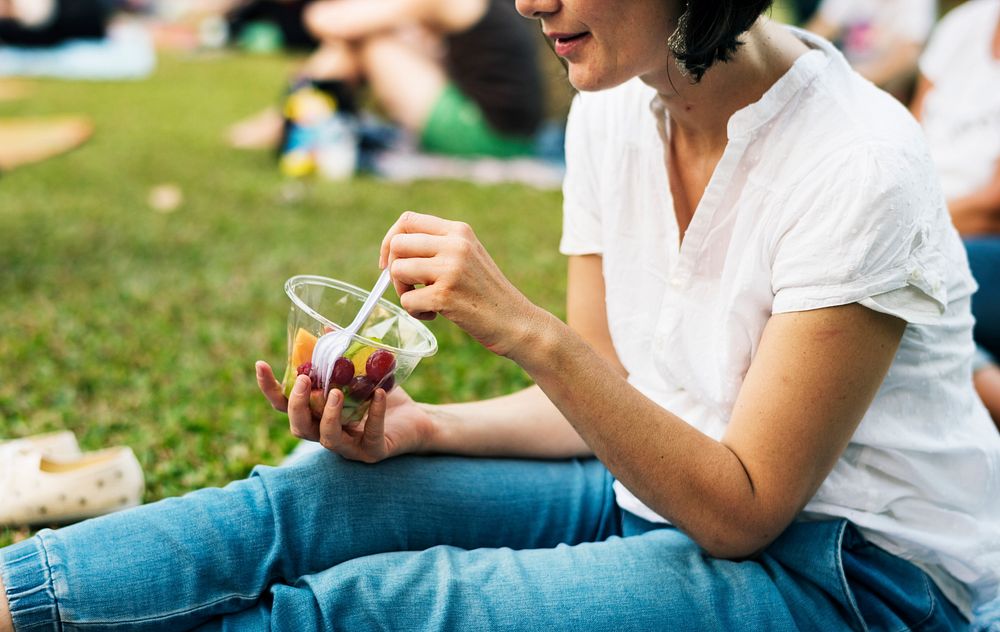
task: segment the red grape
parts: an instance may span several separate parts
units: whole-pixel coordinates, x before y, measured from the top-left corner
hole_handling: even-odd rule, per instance
[[[390,352],[380,348],[370,355],[365,366],[366,375],[375,383],[379,382],[385,377],[393,372],[396,365],[395,356]]]
[[[348,384],[354,376],[354,366],[352,362],[345,357],[340,357],[335,361],[331,377],[331,383],[337,386],[344,386]]]
[[[378,385],[378,387],[383,389],[387,393],[393,389],[395,385],[395,376],[391,374],[383,379]]]
[[[356,376],[351,380],[349,388],[348,395],[352,400],[362,402],[371,398],[375,389],[375,383],[365,376]]]

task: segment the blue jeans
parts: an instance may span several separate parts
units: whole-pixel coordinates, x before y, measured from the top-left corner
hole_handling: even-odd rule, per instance
[[[976,321],[974,337],[978,346],[1000,361],[1000,237],[993,236],[966,240],[965,244],[972,273],[980,287],[972,300],[972,311]]]
[[[616,507],[610,473],[596,460],[543,461],[407,456],[368,466],[321,451],[281,468],[260,467],[247,479],[37,535],[0,551],[0,564],[17,631],[216,630],[546,630],[865,630],[953,630],[968,624],[918,568],[865,542],[847,521],[796,522],[760,556],[740,563],[711,558],[680,530],[644,521]]]

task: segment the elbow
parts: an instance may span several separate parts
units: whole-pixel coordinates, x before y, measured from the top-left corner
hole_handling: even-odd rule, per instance
[[[791,521],[778,522],[770,520],[749,520],[731,516],[715,523],[719,527],[699,533],[688,534],[707,554],[714,558],[733,561],[740,561],[756,557],[770,545],[781,534]]]
[[[741,561],[754,558],[762,552],[775,538],[762,537],[730,538],[716,538],[703,541],[695,540],[709,556],[717,559],[733,561]]]

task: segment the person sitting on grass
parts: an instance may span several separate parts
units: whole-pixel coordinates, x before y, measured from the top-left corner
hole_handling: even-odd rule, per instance
[[[0,0],[0,46],[45,47],[55,46],[76,39],[100,39],[105,37],[107,28],[118,7],[118,0]]]
[[[370,87],[374,101],[391,120],[418,137],[423,150],[450,155],[509,157],[530,155],[534,150],[533,136],[542,121],[544,108],[541,76],[537,61],[538,39],[529,22],[518,16],[509,0],[322,0],[308,3],[303,15],[307,29],[321,43],[317,51],[307,60],[295,85],[302,85],[302,79],[312,80],[346,104],[354,87],[364,84]],[[278,110],[270,109],[234,126],[228,134],[233,145],[246,148],[273,147],[279,143],[283,118]]]
[[[1000,0],[974,0],[950,12],[938,27],[921,59],[921,71],[911,109],[924,126],[932,156],[937,167],[953,221],[964,240],[973,274],[980,287],[972,302],[972,310],[976,320],[974,336],[981,349],[975,373],[977,389],[1000,429],[1000,369],[995,361],[1000,355],[1000,89]]]
[[[15,631],[67,628],[297,630],[814,630],[991,629],[1000,621],[1000,438],[971,387],[971,276],[917,125],[901,105],[855,73],[829,42],[768,20],[769,0],[517,0],[521,14],[539,20],[580,94],[570,112],[561,250],[568,256],[567,324],[534,304],[505,277],[469,225],[428,214],[404,213],[383,238],[379,264],[389,268],[403,308],[423,318],[444,315],[487,348],[523,366],[536,386],[493,400],[439,406],[415,403],[402,389],[378,390],[362,424],[340,426],[343,397],[338,389],[314,412],[309,376],[300,375],[287,401],[268,364],[257,363],[258,384],[273,407],[286,411],[293,433],[326,447],[285,468],[260,467],[246,480],[38,535],[0,551],[0,569]]]

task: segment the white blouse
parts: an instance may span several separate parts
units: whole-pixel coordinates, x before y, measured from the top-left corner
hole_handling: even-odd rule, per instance
[[[795,30],[811,48],[759,101],[739,111],[728,121],[729,142],[680,245],[659,130],[656,92],[636,79],[611,90],[577,96],[568,124],[562,253],[602,255],[609,331],[632,386],[712,438],[721,438],[770,315],[857,302],[909,322],[889,373],[841,459],[804,510],[803,519],[843,517],[855,522],[870,541],[921,566],[966,614],[1000,608],[1000,437],[972,388],[970,296],[975,289],[960,240],[951,224],[919,127],[900,105],[852,71],[841,54],[823,40]],[[649,520],[664,521],[616,481],[618,505]]]

